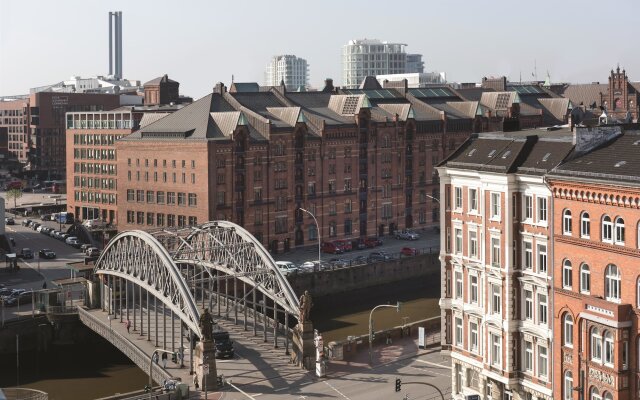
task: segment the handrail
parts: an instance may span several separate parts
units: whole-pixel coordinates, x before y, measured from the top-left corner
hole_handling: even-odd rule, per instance
[[[151,354],[147,354],[139,348],[128,339],[117,332],[109,328],[109,325],[90,313],[84,307],[78,307],[78,312],[81,322],[92,330],[108,340],[131,360],[143,371],[148,371]],[[158,383],[162,383],[163,381],[172,379],[172,375],[167,371],[163,369],[157,364],[153,364],[152,373],[152,379]]]

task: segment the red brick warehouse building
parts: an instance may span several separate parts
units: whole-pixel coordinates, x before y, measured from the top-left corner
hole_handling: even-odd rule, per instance
[[[628,400],[640,398],[640,328],[638,322],[640,303],[640,180],[640,133],[610,126],[605,128],[582,128],[577,130],[575,150],[566,161],[548,175],[547,180],[553,193],[554,299],[554,398],[559,399]]]
[[[300,245],[316,244],[317,232],[313,219],[299,211],[302,206],[317,216],[323,240],[385,234],[407,227],[428,227],[439,223],[438,207],[428,196],[438,197],[438,181],[433,166],[465,140],[472,131],[479,103],[466,101],[449,88],[405,90],[375,88],[343,91],[333,88],[330,82],[322,92],[288,92],[282,87],[260,87],[256,84],[235,83],[229,90],[219,83],[210,95],[133,133],[116,144],[118,159],[118,213],[127,219],[120,218],[119,229],[156,229],[160,227],[182,226],[217,219],[231,220],[242,225],[273,251],[284,251]],[[443,99],[435,105],[429,104],[429,97]],[[443,111],[447,101],[460,103]]]

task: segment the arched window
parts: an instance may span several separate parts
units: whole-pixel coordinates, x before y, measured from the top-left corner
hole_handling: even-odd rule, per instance
[[[571,211],[567,209],[568,210],[564,210],[563,215],[563,234],[567,235],[571,235],[572,233],[572,216]]]
[[[587,293],[587,295],[590,291],[590,270],[588,265],[586,264],[582,264],[580,268],[580,291],[583,293]]]
[[[612,222],[610,217],[606,215],[602,218],[602,241],[607,242],[612,242]]]
[[[589,238],[590,236],[590,222],[589,215],[586,211],[581,214],[581,237],[584,238]]]
[[[566,371],[564,375],[564,385],[563,396],[563,400],[572,400],[573,384],[572,374],[570,371]]]
[[[606,392],[603,397],[603,400],[613,400],[613,396],[610,392]]]
[[[611,264],[606,267],[605,282],[605,297],[608,301],[612,301],[619,302],[621,297],[620,288],[621,290],[621,279],[619,270],[617,266]]]
[[[602,337],[597,327],[592,329],[591,336],[591,360],[599,362],[602,360]]]
[[[624,221],[621,217],[617,217],[615,221],[615,243],[618,244],[624,245],[625,239],[625,230]]]
[[[572,265],[571,263],[568,259],[564,261],[563,266],[563,287],[567,289],[571,289],[572,285]]]
[[[573,321],[571,315],[568,313],[566,313],[563,322],[564,345],[568,347],[573,347]]]
[[[614,343],[613,334],[609,331],[604,332],[604,363],[606,364],[613,365],[614,361]]]
[[[599,392],[597,388],[596,387],[592,387],[590,391],[589,400],[602,400],[602,398],[599,394]]]

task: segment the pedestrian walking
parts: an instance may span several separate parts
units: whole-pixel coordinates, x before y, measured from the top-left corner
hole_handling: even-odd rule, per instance
[[[386,336],[386,344],[392,344],[391,334],[388,332]]]
[[[181,346],[178,351],[178,357],[181,368],[182,368],[183,364],[184,354],[184,348],[185,347]]]
[[[45,280],[42,286],[42,289],[47,289],[47,287],[46,280]]]
[[[152,361],[156,363],[158,365],[159,360],[158,355],[157,351],[156,353],[155,351],[152,356]]]
[[[162,355],[163,368],[166,369],[166,366],[168,357],[166,352],[163,352]]]
[[[196,373],[194,373],[193,380],[194,386],[196,390],[199,390],[199,386],[198,377]]]
[[[128,334],[129,332],[130,334],[130,328],[131,324],[130,320],[126,319],[128,320],[125,322],[125,326]]]

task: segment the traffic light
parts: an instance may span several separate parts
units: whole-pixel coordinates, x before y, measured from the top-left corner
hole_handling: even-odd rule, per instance
[[[401,390],[401,379],[397,378],[396,377],[395,384],[395,392],[400,392]]]

